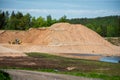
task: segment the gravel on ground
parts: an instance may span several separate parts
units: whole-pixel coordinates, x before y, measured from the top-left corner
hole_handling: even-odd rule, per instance
[[[100,79],[87,78],[74,76],[61,74],[50,73],[44,72],[31,71],[23,70],[15,70],[11,69],[9,70],[3,70],[8,73],[9,73],[12,79],[13,80],[102,80]]]

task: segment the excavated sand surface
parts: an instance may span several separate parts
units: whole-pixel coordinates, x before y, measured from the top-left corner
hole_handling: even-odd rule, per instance
[[[89,54],[94,54],[111,55],[115,55],[120,56],[120,47],[115,46],[111,44],[105,40],[99,35],[95,32],[82,25],[65,23],[57,23],[48,28],[34,29],[32,29],[32,28],[27,31],[12,31],[8,30],[4,31],[5,30],[0,31],[0,43],[2,46],[7,47],[6,51],[9,48],[13,50],[13,49],[18,51],[27,52],[42,52],[53,53],[57,54],[57,52],[60,56],[60,53],[65,53],[70,54],[68,53]],[[16,45],[8,44],[9,41],[15,41],[13,40],[18,39],[22,41],[22,44],[20,45]],[[0,53],[2,48],[0,46]]]
[[[8,48],[1,46],[0,47],[0,57],[7,56],[15,57],[20,56],[26,56],[24,53],[13,49]]]

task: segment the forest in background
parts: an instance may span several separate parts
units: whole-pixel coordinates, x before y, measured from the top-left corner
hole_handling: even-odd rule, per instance
[[[93,30],[99,34],[104,37],[120,37],[120,15],[108,16],[103,17],[91,18],[76,18],[68,19],[65,15],[59,18],[60,19],[55,19],[50,15],[46,16],[46,18],[45,18],[41,16],[37,17],[39,18],[32,17],[29,13],[25,14],[21,13],[23,12],[19,12],[15,13],[13,10],[11,14],[7,11],[0,11],[0,30],[28,30],[29,28],[33,28],[48,27],[55,23],[64,22],[66,22],[74,24],[80,24],[84,25]]]

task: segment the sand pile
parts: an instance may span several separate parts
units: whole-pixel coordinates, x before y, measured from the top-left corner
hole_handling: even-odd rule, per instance
[[[52,25],[49,29],[43,31],[41,35],[40,33],[36,38],[38,38],[34,40],[33,43],[42,44],[46,43],[48,45],[57,45],[55,46],[62,45],[105,45],[110,46],[111,44],[106,41],[99,35],[95,32],[82,25],[74,25],[67,23],[60,23]]]
[[[120,47],[117,47],[111,44],[105,40],[99,35],[97,33],[82,25],[65,23],[57,23],[46,29],[45,28],[39,29],[30,29],[27,31],[0,31],[0,43],[9,43],[7,42],[12,41],[17,38],[18,40],[19,38],[22,42],[22,45],[18,46],[10,45],[3,45],[6,47],[21,51],[26,52],[40,52],[57,53],[85,53],[96,54],[113,55],[120,55]]]

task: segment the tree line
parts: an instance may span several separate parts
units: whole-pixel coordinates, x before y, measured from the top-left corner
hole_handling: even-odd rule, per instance
[[[3,30],[28,30],[30,28],[48,27],[55,23],[62,22],[66,22],[74,24],[82,24],[95,31],[99,34],[104,37],[120,37],[120,16],[116,15],[117,16],[108,16],[104,17],[90,18],[79,18],[67,19],[67,17],[65,15],[61,17],[58,19],[53,19],[51,15],[46,16],[46,18],[45,18],[41,16],[37,17],[39,18],[32,17],[29,13],[25,14],[24,14],[20,12],[15,13],[13,10],[11,14],[7,11],[0,11],[0,29]]]
[[[82,24],[93,30],[99,34],[104,37],[120,37],[120,16],[107,16],[105,17],[90,18],[80,18],[68,19],[69,24],[70,23],[77,24]]]

